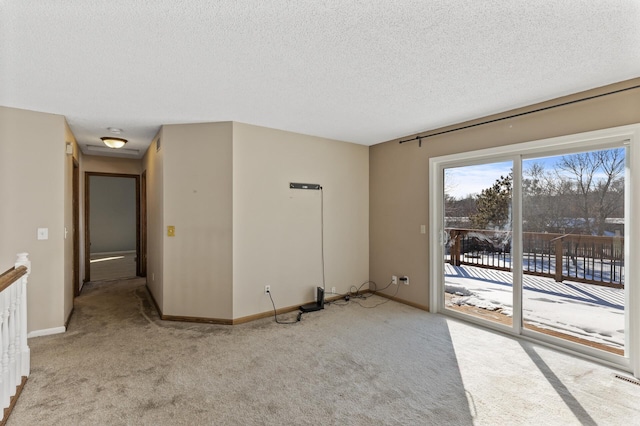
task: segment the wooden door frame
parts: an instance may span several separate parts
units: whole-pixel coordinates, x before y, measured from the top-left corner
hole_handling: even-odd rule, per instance
[[[139,220],[140,224],[138,233],[140,237],[140,252],[138,256],[137,269],[137,275],[141,277],[147,277],[147,181],[146,170],[144,170],[141,175],[140,184],[140,198],[139,203],[140,209]]]
[[[80,178],[79,171],[79,163],[77,159],[73,158],[72,189],[72,205],[73,237],[73,275],[74,297],[77,297],[80,293],[81,286],[80,285],[80,226],[79,219],[80,211],[79,198],[80,194],[79,183]]]
[[[131,178],[135,179],[135,187],[136,193],[135,197],[136,209],[136,255],[137,271],[139,273],[141,252],[140,251],[141,234],[140,229],[140,175],[132,174],[109,173],[99,172],[85,172],[84,203],[84,224],[85,246],[85,282],[90,281],[90,176],[116,177]]]

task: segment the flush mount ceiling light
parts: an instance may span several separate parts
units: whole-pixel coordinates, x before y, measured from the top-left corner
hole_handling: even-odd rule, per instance
[[[120,148],[122,148],[127,142],[127,140],[125,139],[114,137],[102,137],[101,139],[107,147],[115,149]]]

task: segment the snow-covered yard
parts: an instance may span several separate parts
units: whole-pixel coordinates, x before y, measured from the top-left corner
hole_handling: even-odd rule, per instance
[[[524,320],[529,324],[620,349],[624,348],[625,317],[624,313],[625,299],[624,290],[567,281],[559,283],[550,278],[524,275],[523,310]],[[513,308],[512,295],[512,273],[465,265],[456,267],[445,262],[445,292],[455,295],[450,303],[474,306],[485,309],[497,311],[511,317]]]

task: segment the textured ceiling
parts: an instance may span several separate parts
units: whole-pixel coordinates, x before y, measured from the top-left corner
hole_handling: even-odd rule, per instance
[[[0,105],[65,115],[84,152],[87,145],[100,145],[99,137],[108,134],[107,127],[118,127],[140,157],[162,124],[232,120],[368,145],[640,76],[640,4],[637,0],[543,1],[536,0],[360,1],[334,0],[317,1],[99,0],[0,0]]]

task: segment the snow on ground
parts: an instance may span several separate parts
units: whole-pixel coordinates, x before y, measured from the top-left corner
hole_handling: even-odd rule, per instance
[[[525,321],[538,327],[553,330],[620,349],[624,349],[625,307],[624,290],[567,281],[558,284],[551,278],[524,275],[523,314]],[[461,305],[470,305],[494,311],[501,309],[501,313],[511,317],[513,308],[512,293],[512,273],[465,265],[456,267],[445,262],[445,292],[456,295],[451,302]]]

